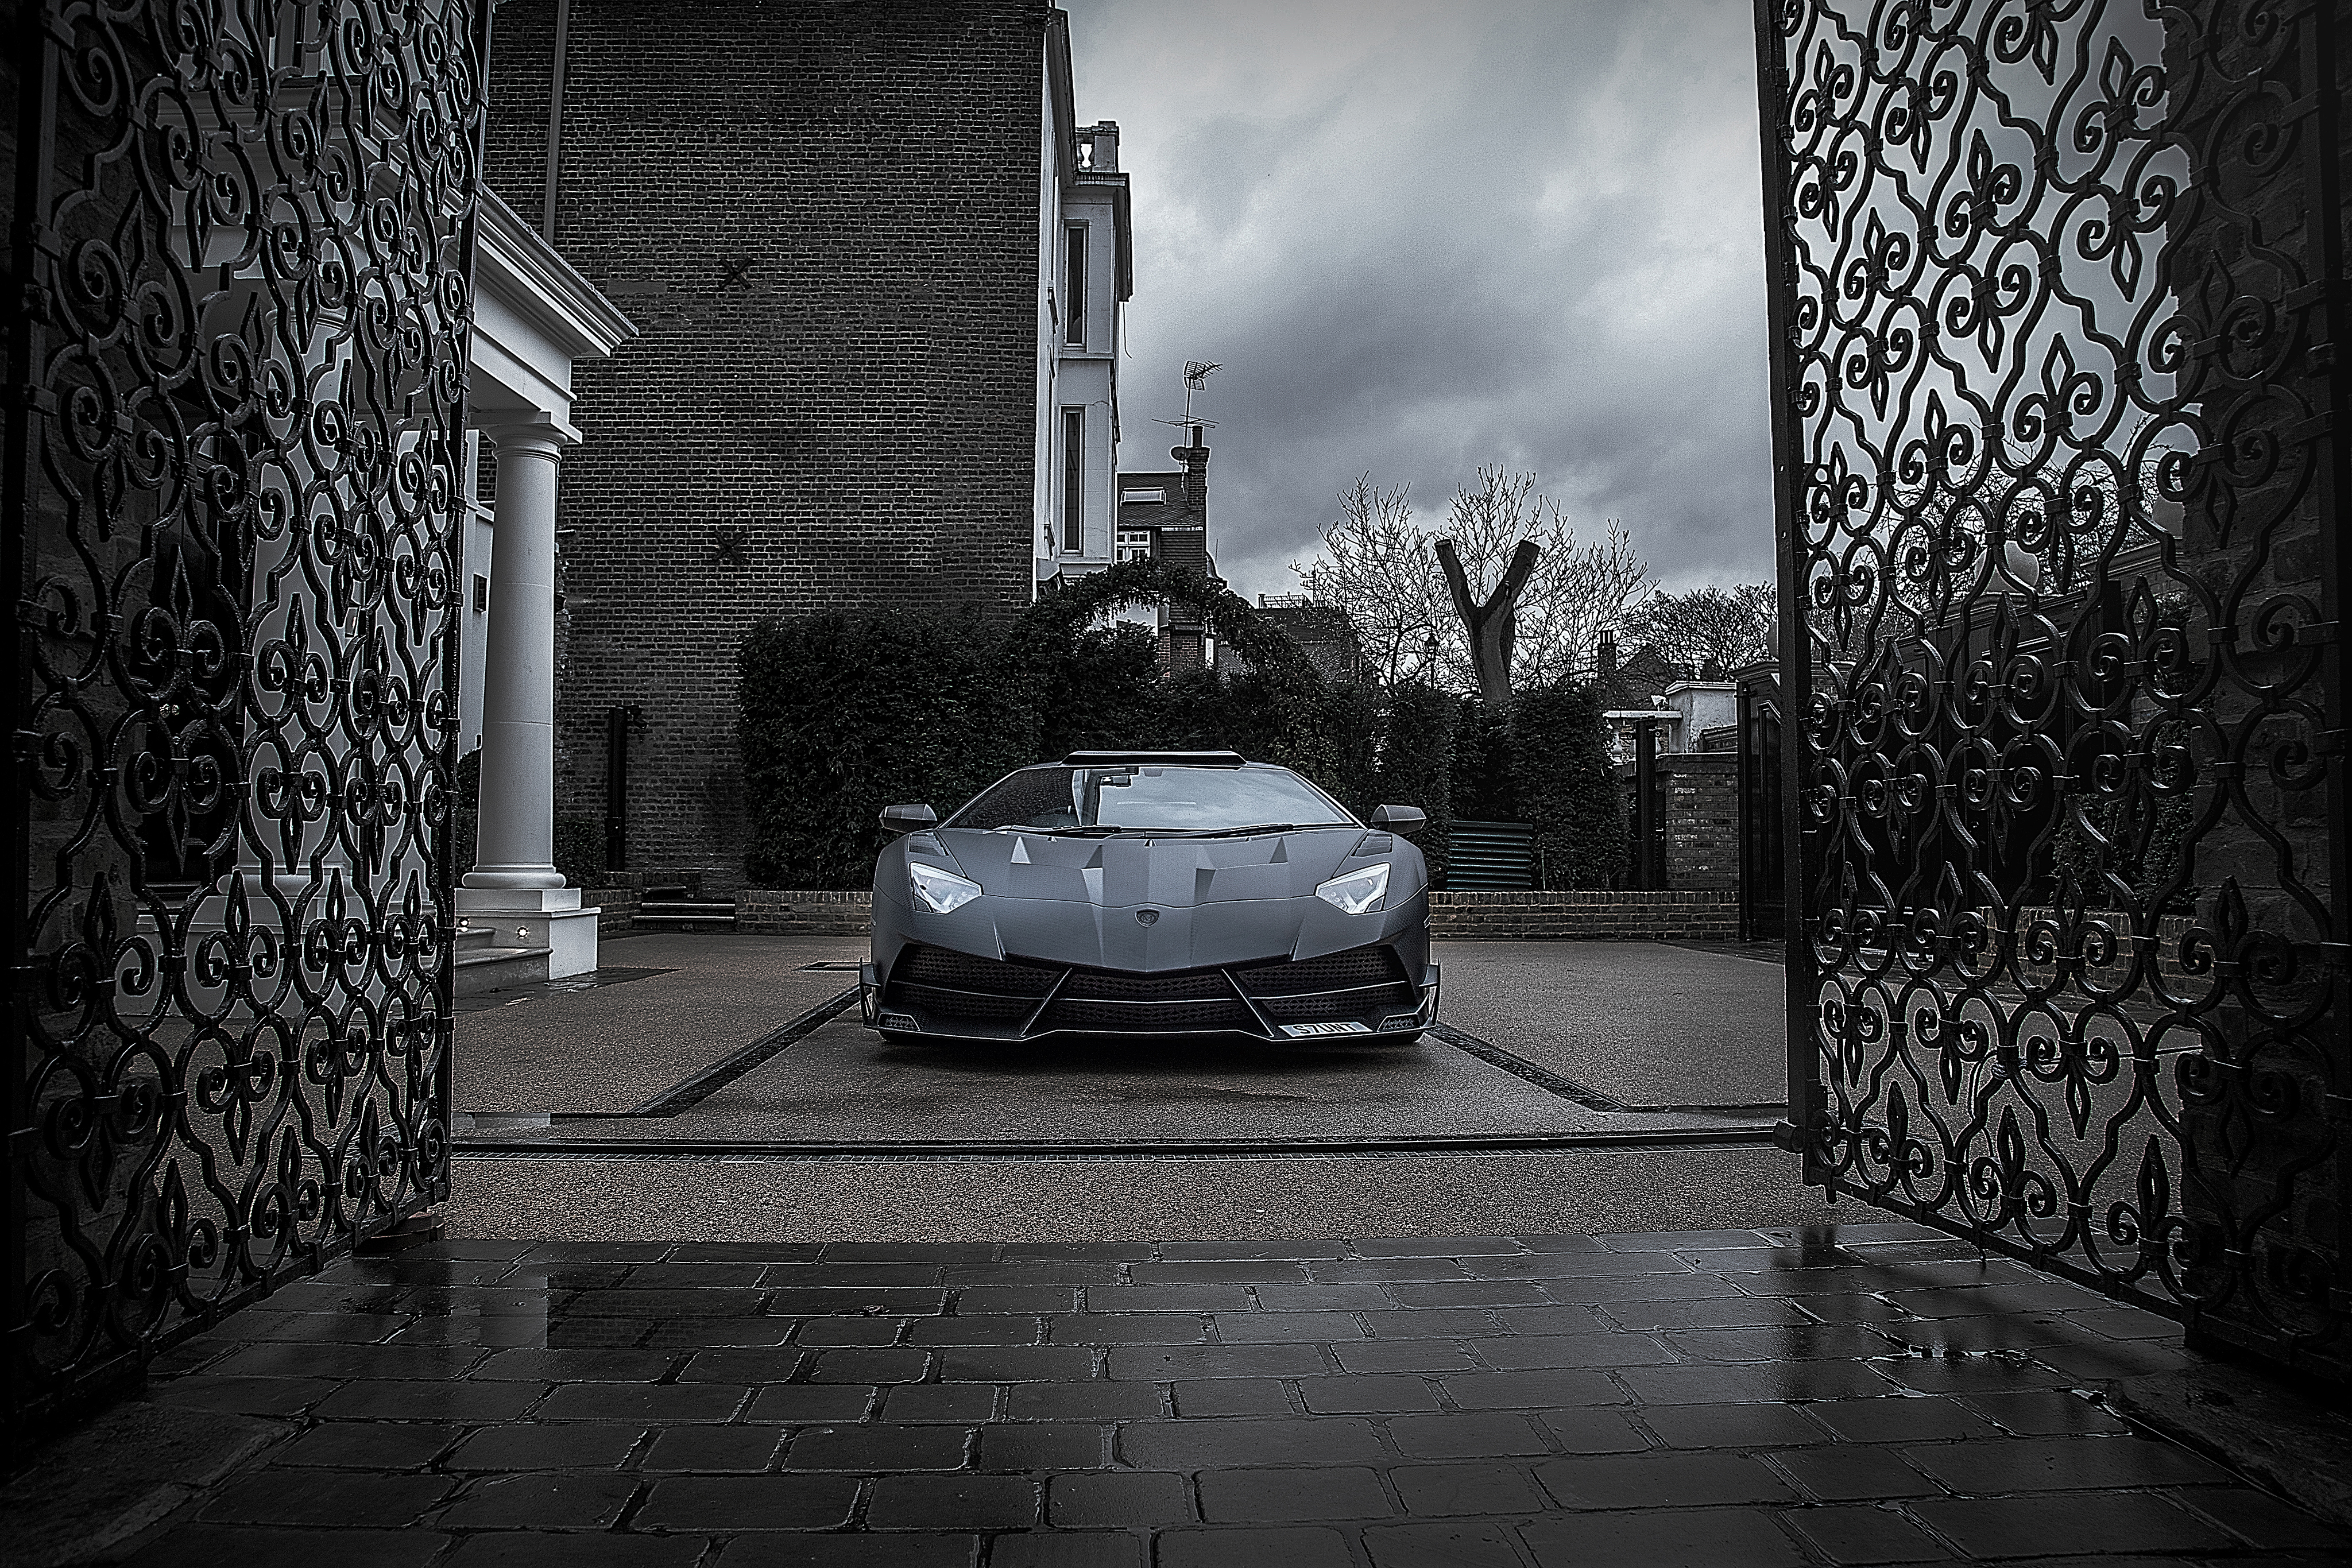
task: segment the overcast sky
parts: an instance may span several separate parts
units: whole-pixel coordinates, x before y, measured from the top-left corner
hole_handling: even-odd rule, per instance
[[[1212,417],[1211,542],[1223,576],[1247,596],[1297,591],[1288,563],[1309,558],[1338,489],[1360,473],[1411,486],[1417,510],[1431,523],[1481,463],[1530,470],[1584,530],[1621,520],[1668,588],[1769,578],[1771,528],[1752,16],[1745,0],[1062,0],[1071,16],[1079,122],[1118,120],[1133,193],[1136,288],[1121,377],[1123,468],[1162,468],[1178,433],[1150,421],[1181,413],[1183,361],[1223,361],[1195,410]]]

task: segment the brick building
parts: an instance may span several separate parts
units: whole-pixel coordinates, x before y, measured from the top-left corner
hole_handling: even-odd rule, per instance
[[[1118,538],[1119,558],[1157,557],[1219,581],[1208,538],[1208,467],[1210,453],[1202,425],[1191,426],[1189,445],[1171,449],[1171,455],[1181,465],[1175,470],[1128,471],[1118,475]],[[1162,668],[1198,669],[1208,664],[1213,655],[1202,621],[1190,607],[1161,605],[1154,612]]]
[[[736,648],[752,622],[776,614],[881,602],[1002,615],[1030,601],[1044,546],[1062,532],[1061,351],[1108,348],[1113,329],[1068,340],[1066,202],[1086,178],[1090,245],[1112,270],[1093,290],[1089,313],[1112,311],[1127,291],[1123,177],[1093,162],[1073,115],[1066,16],[1038,0],[878,0],[849,6],[799,0],[502,0],[492,50],[488,181],[636,322],[641,336],[578,374],[573,404],[597,438],[567,455],[561,497],[564,603],[557,723],[559,813],[575,856],[605,847],[609,719],[629,709],[625,786],[628,870],[716,894],[740,883],[745,831],[737,745]],[[1080,530],[1104,559],[1110,549],[1115,413],[1105,408],[1085,465],[1102,515]]]

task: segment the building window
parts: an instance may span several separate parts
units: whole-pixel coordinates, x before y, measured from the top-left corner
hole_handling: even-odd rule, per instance
[[[1150,559],[1152,554],[1152,533],[1147,529],[1119,529],[1117,534],[1117,559],[1120,561]]]
[[[1083,224],[1067,225],[1066,235],[1066,280],[1065,296],[1066,306],[1065,327],[1066,343],[1083,347],[1087,340],[1087,225]]]
[[[1120,498],[1122,504],[1164,504],[1166,500],[1166,492],[1164,488],[1129,488],[1121,490]]]
[[[489,580],[487,576],[478,574],[473,577],[473,610],[478,613],[488,613],[489,596]]]
[[[1084,551],[1085,493],[1085,415],[1083,408],[1072,407],[1062,410],[1064,456],[1063,547],[1066,553],[1079,554]]]

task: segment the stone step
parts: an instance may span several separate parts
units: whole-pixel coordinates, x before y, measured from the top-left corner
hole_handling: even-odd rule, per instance
[[[455,959],[455,993],[462,998],[546,982],[551,950],[546,946],[471,946],[461,950]],[[486,927],[481,934],[491,935]]]
[[[694,931],[732,931],[736,925],[736,904],[731,901],[674,899],[644,900],[637,908],[632,928],[637,930],[680,932]]]

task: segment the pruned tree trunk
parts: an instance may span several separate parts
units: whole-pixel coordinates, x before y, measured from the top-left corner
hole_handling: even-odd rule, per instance
[[[1541,553],[1533,540],[1521,540],[1495,591],[1483,604],[1474,603],[1467,579],[1451,538],[1436,540],[1435,549],[1457,613],[1464,624],[1470,660],[1482,699],[1498,713],[1510,698],[1509,678],[1515,635],[1516,607]]]

